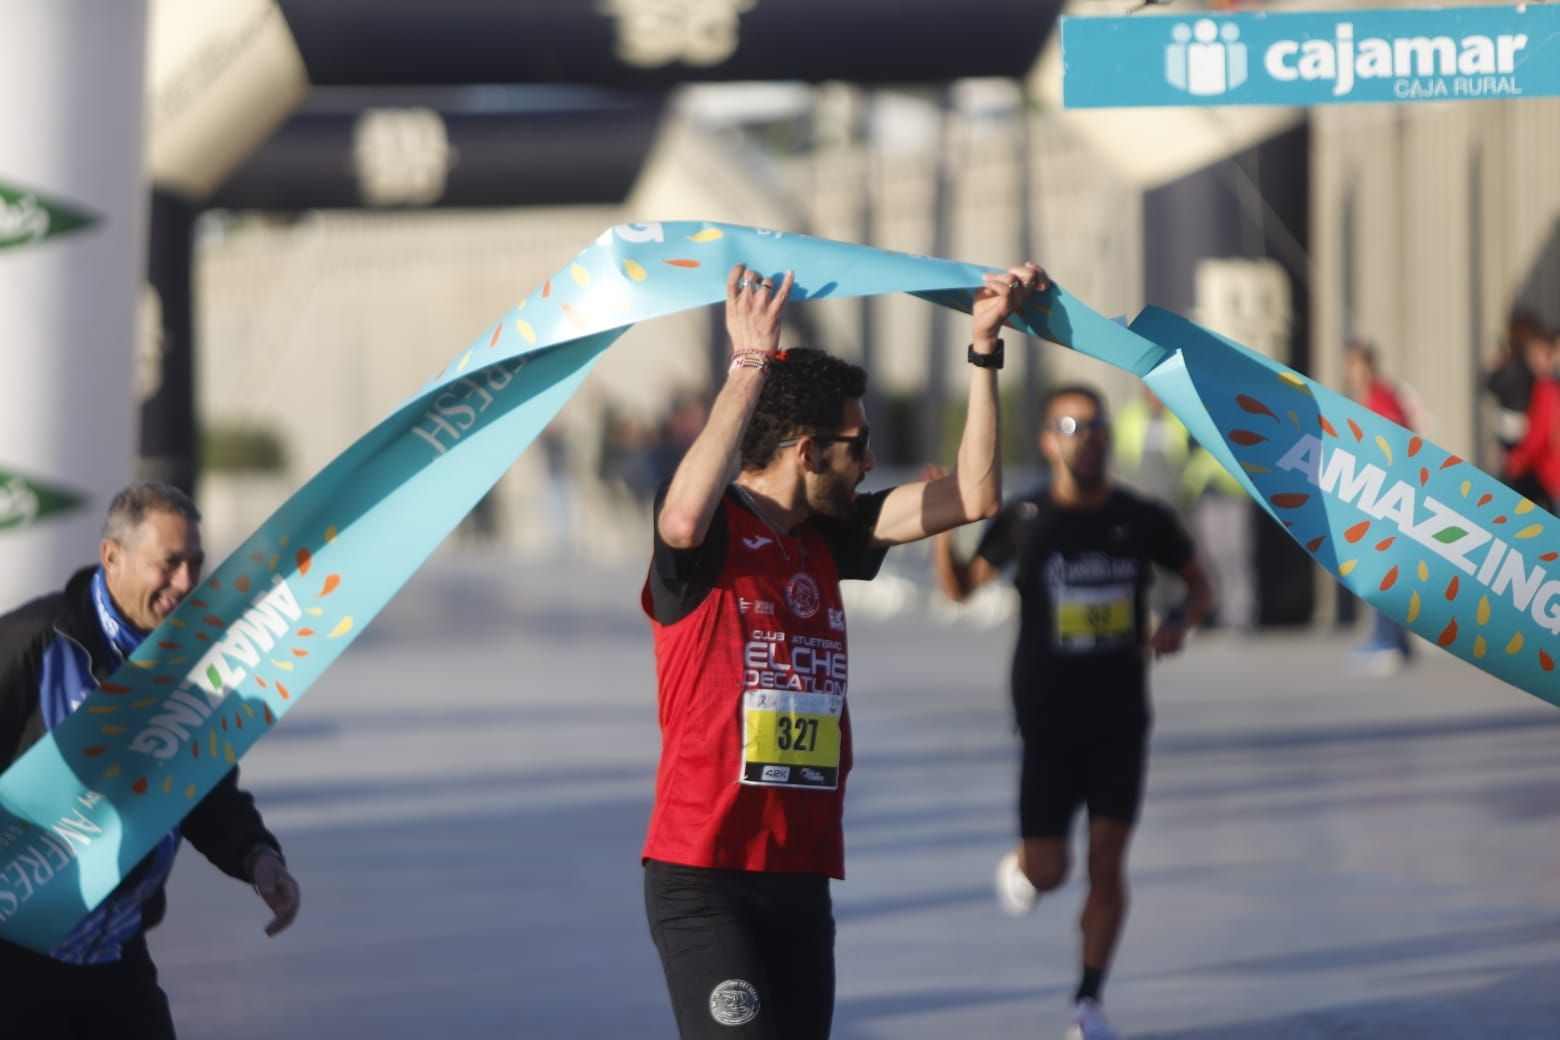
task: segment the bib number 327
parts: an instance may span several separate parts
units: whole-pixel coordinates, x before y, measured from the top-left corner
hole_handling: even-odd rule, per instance
[[[743,754],[741,782],[746,784],[832,790],[838,786],[843,698],[833,694],[751,689],[743,694]]]

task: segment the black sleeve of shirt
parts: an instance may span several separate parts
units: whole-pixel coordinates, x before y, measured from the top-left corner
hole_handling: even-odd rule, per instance
[[[1016,508],[1019,503],[1015,501],[1005,505],[996,517],[987,524],[975,551],[975,555],[983,558],[995,568],[1000,569],[1008,565],[1017,557],[1018,551],[1016,532]]]
[[[684,618],[700,605],[718,579],[724,567],[729,537],[725,511],[728,507],[723,497],[717,506],[703,544],[687,549],[677,549],[667,544],[660,535],[658,520],[670,482],[658,489],[652,512],[653,554],[648,580],[651,593],[653,616],[659,624],[670,625]]]
[[[1150,559],[1161,568],[1178,573],[1192,560],[1195,550],[1195,546],[1176,513],[1168,507],[1159,502],[1144,502],[1145,522]]]
[[[280,853],[280,843],[266,828],[250,794],[238,787],[236,767],[227,773],[186,818],[181,827],[182,834],[221,871],[244,882],[251,880],[246,874],[248,853],[258,844],[268,845]]]
[[[870,543],[885,500],[892,489],[857,496],[855,514],[844,518],[817,516],[812,520],[830,547],[840,580],[871,580],[876,576],[886,555],[888,546],[874,547]]]

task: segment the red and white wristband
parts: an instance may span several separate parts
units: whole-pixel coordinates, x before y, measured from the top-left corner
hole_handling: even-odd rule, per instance
[[[763,372],[767,372],[772,362],[777,356],[767,351],[759,350],[744,350],[734,352],[728,372],[734,372],[741,368],[754,369]]]

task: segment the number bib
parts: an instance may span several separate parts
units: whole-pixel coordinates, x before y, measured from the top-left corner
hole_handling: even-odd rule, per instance
[[[1104,586],[1064,586],[1057,588],[1054,605],[1055,645],[1057,649],[1070,652],[1092,652],[1132,644],[1135,633],[1133,587],[1129,585]]]
[[[841,752],[841,716],[844,698],[834,694],[771,690],[747,690],[743,696],[743,745],[741,782],[745,784],[825,790],[837,789]]]

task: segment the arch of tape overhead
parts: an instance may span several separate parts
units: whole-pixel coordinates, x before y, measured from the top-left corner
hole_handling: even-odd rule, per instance
[[[0,776],[0,937],[43,952],[53,946],[289,710],[550,421],[607,347],[637,322],[722,301],[726,274],[739,261],[769,276],[795,270],[795,300],[905,292],[967,312],[987,267],[713,222],[626,224],[610,229],[452,359],[449,365],[300,489],[205,580],[87,703]],[[1361,596],[1449,651],[1546,700],[1560,702],[1553,667],[1560,621],[1560,580],[1550,577],[1560,540],[1556,519],[1456,457],[1274,362],[1165,311],[1147,310],[1128,328],[1112,322],[1054,285],[1012,320],[1014,327],[1121,367],[1145,379],[1243,485],[1320,563]]]

